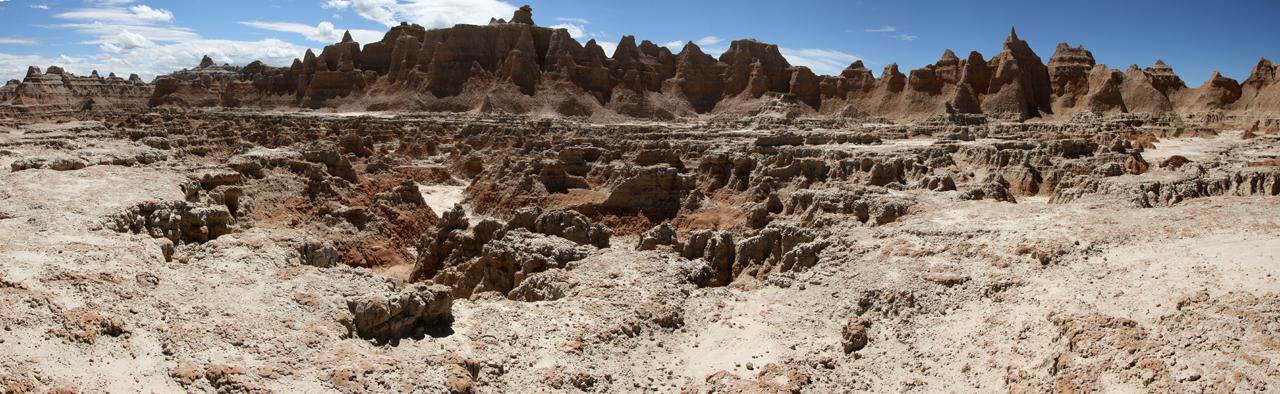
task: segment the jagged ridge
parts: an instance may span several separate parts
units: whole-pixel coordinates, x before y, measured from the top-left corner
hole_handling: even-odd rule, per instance
[[[271,67],[256,61],[244,67],[218,66],[207,56],[197,68],[158,77],[152,84],[108,78],[75,77],[58,70],[42,74],[35,68],[22,82],[10,81],[0,92],[0,101],[19,107],[76,109],[105,99],[117,106],[192,106],[354,106],[366,109],[449,111],[552,112],[570,116],[609,113],[663,119],[702,113],[754,114],[767,104],[761,98],[792,104],[791,110],[813,115],[877,117],[891,119],[922,118],[944,113],[968,113],[1010,119],[1089,112],[1101,114],[1229,111],[1268,112],[1280,108],[1280,84],[1276,83],[1277,66],[1263,58],[1243,85],[1217,73],[1199,88],[1190,88],[1161,60],[1143,70],[1134,64],[1124,73],[1096,63],[1088,49],[1060,44],[1046,64],[1011,30],[1000,53],[989,59],[974,51],[962,60],[949,50],[935,63],[902,74],[895,63],[887,66],[877,79],[859,60],[836,76],[818,76],[804,66],[792,66],[774,45],[748,39],[735,41],[717,60],[690,42],[677,54],[646,40],[637,44],[633,36],[622,37],[612,58],[593,40],[581,45],[565,30],[535,26],[529,6],[524,6],[508,22],[498,19],[484,26],[464,25],[430,30],[407,22],[390,29],[380,41],[361,46],[349,34],[317,55],[309,50],[289,67]]]

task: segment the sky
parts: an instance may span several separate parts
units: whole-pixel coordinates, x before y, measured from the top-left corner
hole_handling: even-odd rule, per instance
[[[597,1],[530,0],[538,25],[567,28],[578,41],[597,40],[609,54],[622,35],[631,35],[679,50],[685,41],[697,42],[709,54],[718,55],[735,39],[752,38],[777,45],[791,64],[808,66],[819,74],[835,74],[857,59],[877,72],[895,61],[903,72],[935,62],[947,48],[963,57],[974,49],[989,58],[998,53],[1012,26],[1046,62],[1059,41],[1090,48],[1098,62],[1122,70],[1132,64],[1145,67],[1162,58],[1191,86],[1198,86],[1216,70],[1242,82],[1262,57],[1280,61],[1280,0],[1195,1],[1191,0],[1089,0],[1066,2],[1020,1],[866,0],[693,0]],[[461,23],[484,24],[492,17],[509,19],[514,9],[525,3],[499,0],[271,0],[169,1],[125,0],[0,0],[0,81],[23,78],[28,67],[58,65],[81,76],[97,69],[101,75],[137,73],[148,81],[156,75],[195,66],[206,53],[216,61],[240,66],[259,59],[270,65],[286,66],[305,52],[339,40],[348,29],[357,42],[377,42],[389,27],[405,20],[435,29]]]

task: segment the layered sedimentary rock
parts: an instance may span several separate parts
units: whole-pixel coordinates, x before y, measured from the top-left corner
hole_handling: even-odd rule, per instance
[[[44,72],[32,65],[22,81],[9,81],[0,91],[0,113],[10,108],[20,112],[41,112],[70,110],[107,109],[122,109],[141,108],[143,100],[151,94],[152,86],[145,83],[136,75],[131,75],[127,80],[110,73],[105,79],[94,70],[89,76],[76,76],[56,66],[51,66]]]
[[[978,114],[1010,120],[1089,113],[1189,114],[1228,111],[1268,112],[1280,107],[1280,84],[1276,83],[1277,66],[1263,58],[1243,85],[1217,74],[1198,88],[1189,88],[1163,60],[1144,68],[1135,65],[1122,72],[1096,63],[1091,51],[1061,43],[1046,63],[1012,30],[999,53],[989,59],[974,51],[962,58],[948,49],[936,63],[903,72],[890,63],[878,77],[859,60],[836,76],[820,76],[805,67],[791,65],[777,46],[750,39],[734,41],[717,60],[690,42],[677,53],[648,41],[624,35],[611,55],[593,40],[580,44],[566,30],[536,26],[530,6],[517,10],[509,22],[497,18],[488,24],[432,29],[406,23],[391,28],[381,40],[361,46],[348,34],[317,54],[309,50],[287,67],[271,67],[257,61],[243,67],[218,65],[207,56],[198,67],[158,77],[152,84],[116,78],[74,77],[59,71],[31,73],[23,82],[11,81],[0,89],[0,99],[10,110],[87,109],[97,106],[256,107],[339,107],[378,110],[468,111],[514,113],[549,113],[567,116],[619,115],[662,120],[699,114],[862,117],[898,120],[926,118],[937,115]]]

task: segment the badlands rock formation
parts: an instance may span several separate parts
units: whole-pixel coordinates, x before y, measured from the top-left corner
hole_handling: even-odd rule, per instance
[[[54,67],[45,75],[34,68],[22,82],[11,82],[0,91],[1,112],[22,112],[84,109],[94,107],[288,107],[532,114],[610,118],[621,116],[663,120],[706,114],[752,115],[769,112],[797,115],[898,120],[918,120],[945,114],[980,114],[999,119],[1066,118],[1079,113],[1193,114],[1273,112],[1280,108],[1280,84],[1276,82],[1277,66],[1263,59],[1243,84],[1216,74],[1198,88],[1190,88],[1162,60],[1142,69],[1135,64],[1122,71],[1097,64],[1087,49],[1060,44],[1046,63],[1012,30],[999,53],[989,59],[974,51],[962,59],[948,49],[936,63],[902,73],[895,63],[876,76],[858,61],[836,76],[818,76],[805,67],[790,65],[776,46],[749,39],[736,41],[716,60],[690,42],[678,53],[632,36],[623,36],[611,57],[593,40],[581,45],[565,30],[537,26],[527,5],[516,12],[511,21],[495,20],[484,26],[464,25],[430,30],[410,23],[392,27],[380,41],[361,45],[348,35],[316,54],[309,50],[287,67],[271,67],[257,61],[241,67],[215,64],[208,56],[195,68],[160,76],[148,85],[116,78],[73,77]]]
[[[581,46],[564,31],[537,27],[527,6],[507,21],[437,30],[398,25],[380,42],[361,46],[348,38],[285,68],[217,65],[212,59],[149,83],[37,70],[3,89],[0,136],[0,392],[683,392],[1280,392],[1280,214],[1280,117],[1276,117],[1276,66],[1264,60],[1243,84],[1217,75],[1200,87],[1189,87],[1164,63],[1112,71],[1081,46],[1060,45],[1046,63],[1012,32],[999,55],[945,53],[937,63],[903,73],[892,64],[878,78],[860,62],[831,77],[789,65],[776,46],[742,39],[717,60],[690,43],[679,53],[627,37],[611,58],[594,41]]]

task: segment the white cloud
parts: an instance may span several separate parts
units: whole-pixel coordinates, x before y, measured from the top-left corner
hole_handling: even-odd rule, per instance
[[[118,52],[103,51],[92,55],[74,57],[62,55],[56,58],[48,58],[36,55],[12,55],[0,53],[0,80],[19,79],[25,76],[28,66],[41,66],[58,65],[77,75],[87,75],[94,70],[98,70],[102,76],[112,72],[123,78],[134,72],[146,80],[181,69],[195,67],[206,54],[218,64],[244,65],[255,60],[260,60],[267,64],[278,66],[287,66],[307,48],[275,39],[244,41],[200,39],[180,43],[139,47],[128,49],[120,48]]]
[[[6,81],[14,79],[19,80],[23,79],[29,66],[37,66],[42,68],[56,64],[59,60],[44,57],[39,55],[20,55],[0,53],[0,81]]]
[[[299,23],[279,22],[245,21],[240,23],[247,26],[266,30],[299,34],[303,36],[308,40],[325,44],[330,44],[341,41],[345,32],[349,30],[354,40],[361,43],[367,43],[379,41],[384,34],[377,31],[361,29],[337,29],[331,22],[323,21],[315,26],[311,26]]]
[[[897,31],[896,27],[892,26],[886,26],[888,25],[877,28],[869,29],[865,29],[864,32],[871,33],[891,33]]]
[[[617,48],[617,42],[601,41],[597,40],[596,43],[602,48],[604,52],[607,57],[612,57],[615,52]]]
[[[809,68],[815,73],[819,75],[838,75],[842,70],[855,61],[862,59],[860,57],[840,51],[827,49],[800,49],[780,48],[780,52],[792,65],[799,66],[805,66]]]
[[[913,41],[919,37],[915,35],[905,34],[898,34],[891,37],[893,38],[905,41]]]
[[[136,25],[169,22],[173,21],[173,15],[170,11],[163,9],[157,9],[144,5],[139,5],[126,8],[114,7],[84,8],[56,14],[55,18],[86,21],[105,24],[131,24]]]
[[[94,69],[103,74],[113,72],[123,77],[135,72],[145,79],[197,65],[206,54],[216,62],[243,65],[256,60],[275,66],[288,66],[294,58],[301,56],[309,48],[276,39],[249,41],[212,39],[201,36],[191,29],[174,24],[174,14],[168,10],[142,5],[131,5],[129,0],[92,1],[92,6],[55,14],[54,17],[67,23],[42,27],[62,30],[85,36],[84,44],[97,44],[98,51],[86,55],[47,57],[36,55],[14,55],[0,54],[0,78],[22,78],[28,66],[35,65],[43,67],[58,65],[75,74],[86,75]],[[274,31],[295,32],[311,39],[327,38],[329,42],[341,40],[342,32],[327,22],[314,26],[272,26]],[[363,30],[353,30],[353,38],[368,39]]]
[[[200,37],[189,29],[173,25],[173,15],[169,10],[152,8],[143,4],[125,8],[109,5],[93,8],[84,8],[56,14],[55,18],[72,21],[69,23],[45,27],[74,31],[93,38],[82,42],[86,44],[101,44],[112,43],[124,29],[153,41],[173,42],[196,39]]]
[[[363,18],[389,26],[397,25],[401,21],[416,23],[429,28],[449,27],[458,24],[471,24],[480,25],[487,24],[490,18],[510,18],[517,7],[500,0],[333,0],[327,0],[322,7],[341,10],[350,9]]]
[[[697,45],[702,46],[706,46],[715,45],[720,43],[724,41],[723,39],[715,36],[707,36],[697,39],[699,40],[694,41]]]
[[[48,5],[44,4],[33,4],[29,6],[34,9],[49,10],[50,8]]]
[[[0,45],[35,45],[36,41],[29,39],[20,38],[12,37],[0,37]]]
[[[577,24],[581,25],[592,24],[589,20],[582,18],[561,17],[557,17],[553,20],[560,22],[565,22]]]
[[[270,39],[255,41],[242,41],[207,39],[200,39],[178,43],[135,48],[124,52],[122,56],[104,53],[91,56],[86,62],[100,70],[114,71],[118,74],[134,72],[147,79],[159,74],[165,74],[183,68],[190,68],[196,66],[205,54],[219,64],[243,65],[258,59],[270,65],[285,66],[291,63],[293,59],[300,56],[307,48],[299,46],[276,39]]]
[[[686,42],[677,40],[678,41],[672,41],[660,44],[659,45],[667,48],[673,52],[679,52],[684,46]]]
[[[100,43],[100,49],[105,52],[116,53],[120,53],[134,49],[154,46],[156,44],[140,34],[133,33],[128,30],[123,30],[120,34],[116,36],[114,40],[106,42]]]
[[[566,23],[561,23],[550,26],[550,28],[557,29],[566,29],[571,37],[575,39],[581,38],[586,36],[585,28],[584,26]]]

